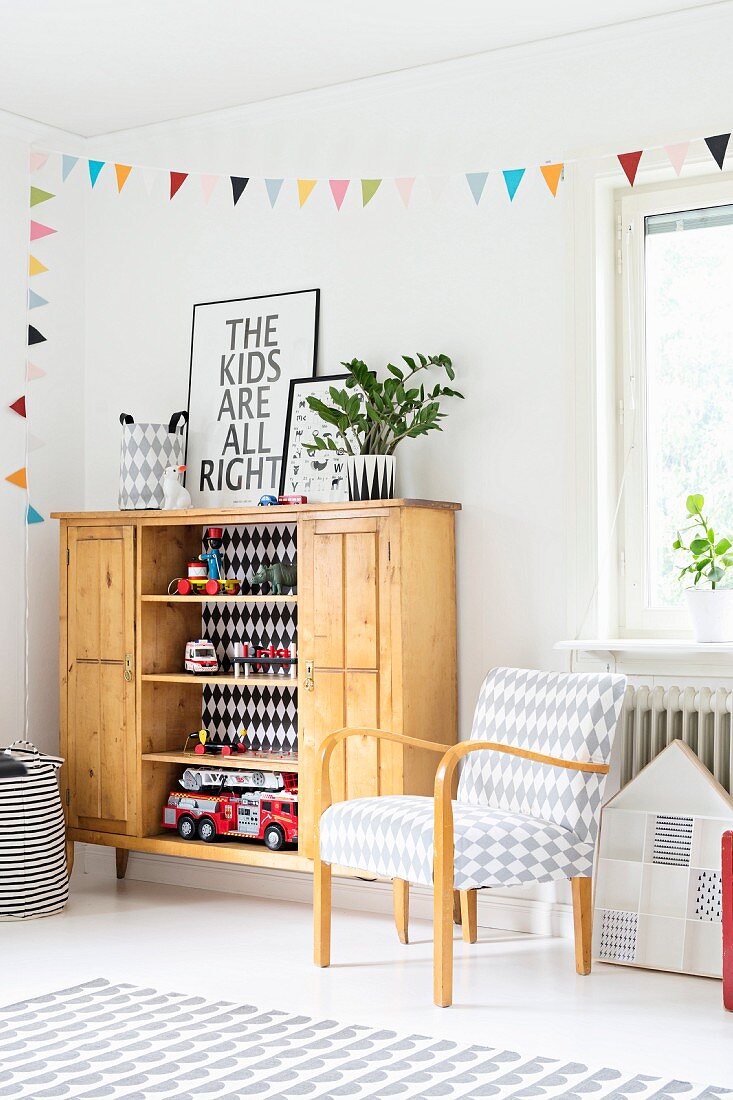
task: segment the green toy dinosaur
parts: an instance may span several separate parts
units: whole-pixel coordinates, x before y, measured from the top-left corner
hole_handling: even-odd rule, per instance
[[[297,585],[297,567],[295,563],[276,562],[269,565],[260,567],[249,580],[250,585],[266,583],[271,585],[273,595],[281,595],[283,587],[290,588],[295,592]]]

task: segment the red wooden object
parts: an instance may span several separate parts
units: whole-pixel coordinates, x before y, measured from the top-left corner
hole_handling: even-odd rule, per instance
[[[733,831],[728,831],[723,834],[722,841],[722,920],[723,942],[723,996],[724,1006],[728,1011],[733,1011]]]

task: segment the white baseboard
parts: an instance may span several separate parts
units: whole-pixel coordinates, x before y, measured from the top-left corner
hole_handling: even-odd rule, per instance
[[[302,872],[236,866],[170,856],[131,852],[126,875],[127,879],[224,892],[308,904],[312,902],[312,880],[310,875]],[[566,903],[514,897],[510,891],[480,891],[478,898],[478,924],[482,927],[571,939],[573,934],[572,908]],[[333,903],[336,908],[387,914],[392,913],[392,890],[388,882],[335,877],[333,883]],[[114,876],[114,850],[103,846],[76,843],[75,868],[86,873]],[[432,920],[432,892],[424,886],[412,886],[410,892],[410,913],[417,919]]]

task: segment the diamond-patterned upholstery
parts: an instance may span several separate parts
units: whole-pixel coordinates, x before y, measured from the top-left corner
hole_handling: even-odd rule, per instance
[[[511,885],[590,875],[605,776],[571,771],[496,752],[480,751],[467,755],[460,777],[457,800],[453,803],[455,852],[454,883],[456,890]],[[623,676],[548,673],[499,667],[488,674],[481,689],[470,738],[510,745],[568,760],[608,764],[626,682]],[[430,886],[433,880],[433,798],[411,796],[383,796],[336,803],[323,813],[320,826],[320,854],[324,862]]]

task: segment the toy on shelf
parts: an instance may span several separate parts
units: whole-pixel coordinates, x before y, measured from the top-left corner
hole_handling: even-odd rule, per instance
[[[244,729],[235,736],[234,744],[220,744],[212,742],[206,728],[187,735],[183,750],[185,754],[192,752],[196,755],[218,755],[227,756],[235,754],[242,754],[248,752],[247,739],[247,733]],[[189,746],[191,742],[196,742],[192,751]]]
[[[190,493],[179,481],[179,472],[185,472],[187,468],[185,465],[166,467],[161,482],[163,493],[163,510],[186,509],[191,508],[192,502]]]
[[[193,641],[186,642],[184,665],[184,671],[196,674],[210,674],[218,672],[219,664],[213,644],[206,638]]]
[[[298,775],[293,773],[268,772],[256,770],[216,770],[206,767],[201,768],[186,768],[180,781],[180,785],[184,790],[195,793],[207,789],[213,789],[217,794],[227,790],[240,792],[259,790],[278,792],[284,790],[297,793],[298,785]]]
[[[224,576],[224,567],[221,552],[222,528],[209,527],[205,539],[207,550],[187,564],[187,576],[183,578],[175,578],[168,586],[169,594],[174,585],[178,595],[186,596],[191,594],[205,596],[228,595],[238,595],[242,589],[239,581]]]
[[[308,500],[307,496],[298,494],[287,494],[278,496],[278,503],[282,505],[293,505],[306,504]]]
[[[250,585],[269,583],[273,595],[281,595],[283,587],[292,589],[295,594],[297,587],[297,563],[274,562],[269,565],[263,565],[254,573],[249,582]]]
[[[298,794],[286,789],[278,792],[256,791],[241,795],[233,792],[217,794],[191,794],[172,791],[163,810],[162,824],[164,828],[175,829],[181,838],[187,840],[196,838],[208,842],[230,837],[249,840],[262,840],[268,849],[278,852],[285,844],[298,843]]]
[[[247,642],[235,643],[232,661],[237,679],[242,673],[246,679],[251,675],[271,671],[286,670],[291,678],[297,678],[297,663],[296,648],[294,644],[289,648],[282,647],[277,648],[273,645],[266,647],[254,647]]]
[[[273,506],[277,506],[279,503],[278,497],[271,494],[265,494],[261,496],[258,502],[258,506],[262,507]]]

